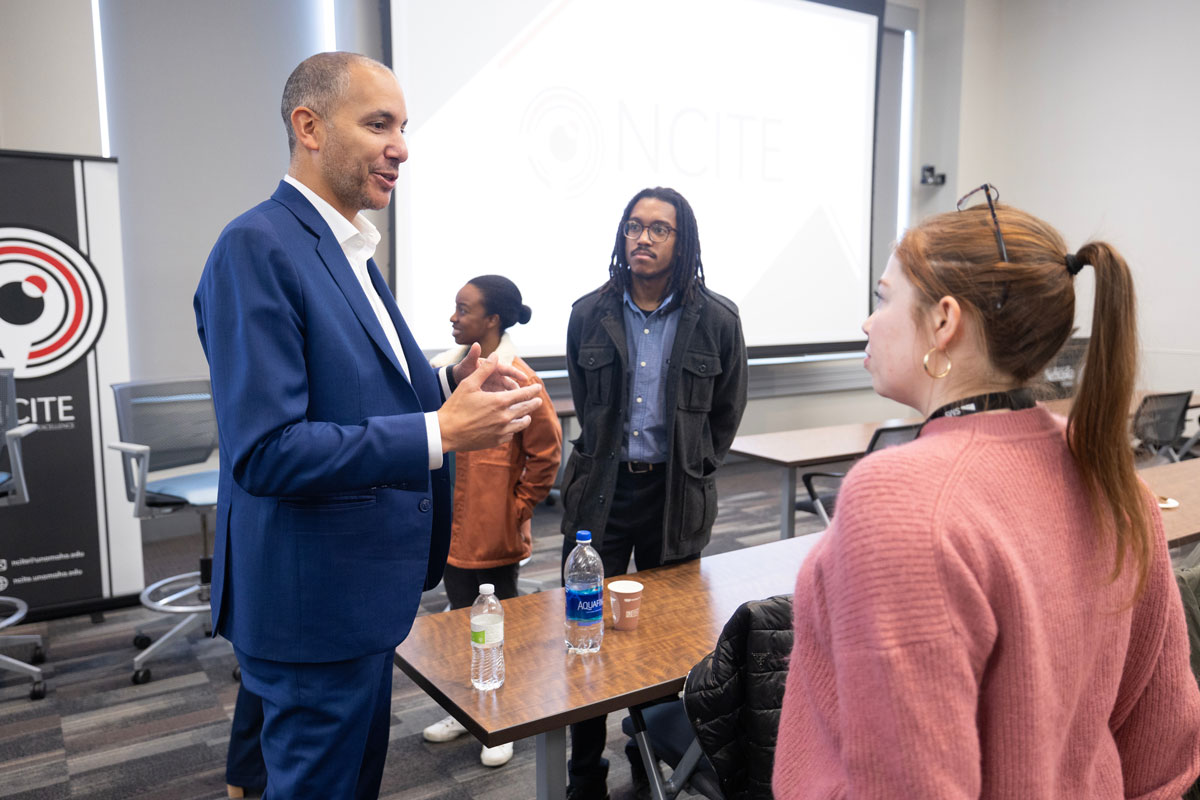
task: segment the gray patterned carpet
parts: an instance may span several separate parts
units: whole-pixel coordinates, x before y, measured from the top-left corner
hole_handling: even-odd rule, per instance
[[[23,626],[13,632],[36,632],[48,638],[47,697],[39,701],[28,700],[29,681],[12,673],[0,672],[0,798],[111,798],[115,800],[213,800],[224,797],[224,759],[237,685],[230,675],[236,663],[229,643],[194,632],[187,642],[174,645],[151,664],[153,680],[141,686],[131,684],[134,633],[142,628],[155,637],[173,622],[138,607],[107,612],[102,619],[80,616]],[[381,797],[396,800],[530,800],[535,794],[535,752],[533,740],[517,741],[512,762],[494,770],[479,764],[479,746],[470,736],[445,744],[429,744],[420,737],[420,729],[444,716],[436,704],[396,669],[393,689],[391,741]],[[779,472],[751,463],[731,464],[718,477],[720,509],[708,555],[768,542],[778,537]],[[534,520],[535,552],[521,576],[557,586],[561,543],[559,507],[540,506]],[[192,569],[200,548],[198,532],[194,539],[186,537],[146,544],[147,581]],[[621,715],[609,715],[610,792],[613,800],[633,798],[620,727]],[[425,594],[421,613],[436,613],[447,605],[441,587]],[[820,529],[814,518],[797,514],[797,533]],[[7,655],[28,659],[28,648],[4,648]]]

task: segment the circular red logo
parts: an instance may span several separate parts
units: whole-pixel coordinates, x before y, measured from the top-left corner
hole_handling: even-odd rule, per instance
[[[40,377],[60,371],[90,351],[102,331],[105,317],[105,300],[103,287],[96,269],[77,249],[55,237],[33,229],[0,226],[0,366],[14,368],[17,379]]]

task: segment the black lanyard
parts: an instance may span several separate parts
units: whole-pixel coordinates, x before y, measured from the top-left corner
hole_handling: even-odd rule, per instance
[[[929,422],[940,417],[958,417],[981,412],[1005,409],[1017,411],[1033,408],[1035,403],[1032,391],[1027,387],[1000,392],[996,392],[964,398],[944,405],[933,411],[922,425],[922,429]]]

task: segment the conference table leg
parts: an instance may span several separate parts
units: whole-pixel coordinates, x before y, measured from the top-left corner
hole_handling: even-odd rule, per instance
[[[797,476],[796,467],[787,467],[784,471],[782,490],[781,513],[781,539],[789,539],[794,537],[795,531],[795,524],[796,480]]]
[[[536,791],[537,800],[564,800],[567,779],[566,768],[566,728],[560,728],[536,735]]]

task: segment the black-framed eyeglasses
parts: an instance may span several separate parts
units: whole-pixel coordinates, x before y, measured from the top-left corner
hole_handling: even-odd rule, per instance
[[[999,201],[999,190],[991,184],[986,183],[969,192],[958,200],[956,209],[961,212],[969,199],[979,192],[983,192],[994,226],[994,233],[1001,261],[1008,262],[1007,251],[996,213],[994,203]]]
[[[657,221],[647,226],[635,219],[629,219],[624,224],[623,233],[626,238],[634,240],[639,239],[644,229],[648,231],[650,240],[655,243],[665,242],[676,230],[666,223]]]

